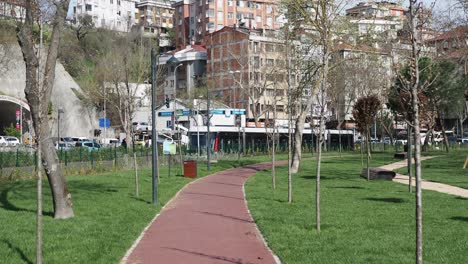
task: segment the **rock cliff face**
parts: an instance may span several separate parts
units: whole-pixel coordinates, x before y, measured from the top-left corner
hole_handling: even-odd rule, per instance
[[[93,129],[98,128],[98,122],[95,109],[91,109],[85,106],[76,95],[73,89],[79,92],[83,91],[68,73],[67,73],[62,64],[57,62],[55,82],[51,99],[53,112],[50,117],[50,130],[53,136],[57,134],[57,109],[62,108],[64,112],[60,116],[60,135],[67,136],[78,136],[91,137],[93,134]],[[0,94],[16,97],[25,101],[24,86],[25,88],[25,67],[20,49],[17,45],[16,47],[8,49],[8,59],[3,61],[3,65],[0,65]]]

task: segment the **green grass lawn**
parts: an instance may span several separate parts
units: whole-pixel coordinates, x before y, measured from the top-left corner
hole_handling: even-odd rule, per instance
[[[75,218],[67,220],[53,220],[52,215],[51,197],[47,182],[44,180],[44,244],[43,249],[44,263],[117,263],[122,257],[143,229],[162,207],[151,205],[151,170],[141,170],[140,175],[140,198],[135,198],[134,193],[134,177],[132,172],[119,172],[94,175],[67,177],[69,188],[73,198]],[[19,181],[9,183],[0,182],[0,222],[2,226],[0,230],[0,263],[35,263],[36,211],[36,181]],[[167,168],[161,168],[161,182],[159,186],[159,199],[163,206],[175,193],[191,180],[178,176],[167,177]],[[259,161],[266,160],[266,157],[255,157],[255,159],[243,159],[240,164],[235,161],[220,161],[212,166],[211,172],[223,170],[237,166],[250,164]],[[206,164],[199,164],[199,175],[207,175]],[[175,167],[172,175],[181,170]]]
[[[303,163],[302,171],[293,177],[293,204],[287,204],[287,169],[283,166],[278,169],[278,186],[275,192],[271,190],[271,172],[259,172],[246,183],[246,191],[249,207],[258,226],[272,249],[284,263],[414,263],[415,247],[414,194],[407,193],[407,186],[385,181],[367,181],[359,176],[361,165],[359,154],[352,157],[329,159],[323,160],[321,195],[322,193],[322,232],[318,235],[315,228],[315,161],[307,161]],[[467,263],[468,255],[468,199],[427,191],[423,191],[424,253],[425,263]],[[374,154],[373,165],[393,162],[392,154]]]
[[[433,156],[437,156],[435,158],[428,160],[422,161],[422,176],[424,180],[426,180],[443,183],[456,186],[463,188],[468,189],[468,168],[463,170],[463,166],[465,159],[468,155],[468,150],[451,150],[450,154],[445,152],[429,153]],[[407,167],[398,170],[396,171],[402,174],[407,174]]]

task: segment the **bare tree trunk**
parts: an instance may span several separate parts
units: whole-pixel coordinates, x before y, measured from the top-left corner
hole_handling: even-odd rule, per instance
[[[303,111],[300,115],[296,120],[295,125],[293,150],[293,154],[291,168],[291,172],[294,174],[298,172],[300,163],[302,156],[302,142],[303,132],[304,128],[305,118],[307,114],[307,111]]]
[[[275,146],[276,142],[276,101],[273,106],[273,123],[272,150],[272,172],[271,170],[272,176],[272,185],[274,191],[276,188],[276,167],[275,169],[276,163],[276,150]],[[275,88],[275,95],[276,93],[276,86]]]
[[[422,230],[423,226],[422,221],[422,195],[421,180],[422,176],[421,171],[421,154],[420,131],[418,98],[417,95],[417,87],[413,87],[412,92],[412,105],[414,113],[414,140],[415,150],[414,154],[415,166],[416,188],[416,228],[417,226],[416,235],[416,243],[417,251],[416,249],[417,264],[422,264],[423,260],[423,254],[422,256],[423,246],[423,235]]]
[[[371,180],[370,179],[370,166],[369,168],[370,157],[371,153],[370,155],[370,134],[368,126],[366,129],[367,133],[366,137],[367,151],[367,181]]]
[[[136,155],[136,152],[133,153],[134,159],[134,165],[135,181],[135,196],[138,197],[139,197],[139,184],[138,167]]]
[[[445,127],[445,123],[443,119],[440,114],[439,112],[439,118],[442,131],[443,139],[445,147],[447,154],[449,151],[449,146],[448,139],[446,133]]]
[[[417,15],[418,11],[421,6],[417,6],[417,0],[409,0],[410,5],[409,10],[410,14],[409,18],[410,22],[412,52],[411,57],[412,61],[411,74],[411,100],[414,122],[414,140],[415,150],[414,154],[415,164],[416,190],[416,264],[423,264],[423,235],[422,230],[423,226],[422,221],[422,209],[421,172],[421,152],[420,131],[419,108],[419,104],[418,89],[420,85],[419,59],[420,53],[418,31]]]
[[[424,141],[424,145],[422,147],[422,151],[427,151],[428,149],[429,144],[429,140],[432,135],[433,129],[434,129],[431,125],[431,128],[429,130],[426,134],[426,136]]]
[[[317,151],[317,157],[316,178],[316,228],[318,233],[320,233],[321,229],[321,224],[320,205],[320,187],[321,167],[322,145],[323,139],[322,135],[323,133],[323,129],[322,131],[323,124],[324,106],[322,106],[320,118],[319,130]]]
[[[342,146],[341,131],[342,121],[341,123],[338,117],[338,122],[339,138],[339,155],[341,158],[342,154]]]
[[[61,1],[56,3],[56,13],[51,24],[52,28],[52,32],[48,49],[46,61],[44,67],[39,67],[39,60],[36,54],[34,43],[33,30],[35,18],[33,14],[35,9],[32,2],[26,2],[26,15],[24,23],[18,27],[17,39],[21,47],[26,68],[26,79],[25,94],[31,109],[32,119],[37,141],[41,142],[40,147],[42,153],[41,158],[45,165],[45,170],[52,193],[54,212],[54,218],[59,219],[63,219],[73,217],[73,212],[71,199],[71,195],[68,190],[65,179],[59,166],[57,154],[51,138],[48,133],[49,121],[47,116],[48,112],[48,108],[55,79],[55,70],[58,53],[58,49],[60,42],[60,34],[68,8],[69,1]],[[38,70],[40,71],[39,75],[42,80],[38,81]]]
[[[43,201],[42,192],[42,164],[41,157],[42,159],[41,151],[41,147],[40,149],[41,144],[39,140],[37,143],[37,171],[38,175],[37,184],[37,230],[36,259],[36,263],[38,264],[42,264],[42,199]]]

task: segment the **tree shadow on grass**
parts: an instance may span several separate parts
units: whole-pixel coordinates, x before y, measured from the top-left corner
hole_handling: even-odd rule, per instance
[[[37,211],[35,210],[23,208],[18,207],[9,201],[8,197],[8,193],[14,190],[13,186],[8,188],[1,190],[0,193],[0,208],[10,211],[18,212],[22,212],[37,213]],[[43,215],[46,216],[52,217],[54,216],[53,212],[43,212]]]
[[[2,242],[6,244],[10,250],[11,250],[17,253],[23,262],[30,264],[34,263],[30,260],[29,260],[25,253],[18,247],[14,246],[11,242],[5,239],[2,239]]]
[[[336,189],[366,189],[366,188],[358,186],[335,186],[333,187],[327,187],[325,188]]]
[[[403,203],[408,202],[404,199],[400,198],[387,197],[389,198],[365,198],[364,200],[380,202],[395,203]]]
[[[458,195],[455,199],[468,201],[468,198],[463,197],[459,196]]]
[[[468,217],[456,216],[457,217],[452,217],[449,219],[453,220],[465,222],[468,222]]]

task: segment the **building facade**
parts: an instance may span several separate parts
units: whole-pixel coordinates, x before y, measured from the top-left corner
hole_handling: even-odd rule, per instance
[[[278,9],[278,1],[272,0],[264,0],[248,1],[240,0],[236,1],[226,0],[182,0],[174,5],[175,9],[174,22],[177,25],[176,30],[176,47],[182,47],[193,41],[198,44],[204,43],[206,34],[219,30],[225,26],[242,25],[247,28],[256,29],[264,28],[269,29],[279,29],[282,25],[282,17]]]
[[[159,61],[159,66],[164,66],[165,74],[165,80],[163,84],[164,90],[164,97],[167,97],[171,99],[175,97],[178,98],[190,99],[194,96],[196,88],[202,84],[202,79],[205,74],[205,68],[207,57],[206,49],[199,45],[188,45],[185,49],[173,51],[170,51],[160,56]]]
[[[136,1],[132,0],[75,0],[73,8],[73,20],[74,24],[79,23],[79,17],[82,16],[88,15],[92,17],[95,28],[102,28],[122,32],[129,32],[135,23],[135,15],[137,12],[135,5]]]
[[[279,38],[275,37],[274,32],[270,31],[233,27],[226,27],[207,36],[207,82],[209,89],[213,91],[214,95],[232,108],[242,108],[247,110],[247,119],[273,119],[272,112],[276,109],[277,119],[287,119],[287,79],[285,63],[285,45]]]
[[[22,20],[24,19],[26,14],[25,11],[25,2],[21,0],[5,0],[0,2],[0,19],[17,19]]]
[[[171,45],[168,39],[168,31],[173,28],[173,22],[174,8],[171,6],[174,1],[164,0],[143,0],[136,3],[136,7],[138,11],[135,22],[138,25],[143,28],[144,34],[155,37],[159,36],[160,44],[163,47]]]

